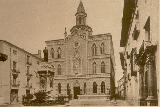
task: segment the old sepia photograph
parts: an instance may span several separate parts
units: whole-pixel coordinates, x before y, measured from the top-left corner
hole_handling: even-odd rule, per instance
[[[159,42],[159,33],[160,29],[159,24],[159,17],[160,13],[159,10],[160,0],[0,0],[0,107],[37,107],[41,106],[48,107],[54,107],[97,106],[159,106],[160,101],[159,94]]]

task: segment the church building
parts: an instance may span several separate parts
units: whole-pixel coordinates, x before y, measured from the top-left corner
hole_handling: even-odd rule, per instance
[[[79,95],[108,95],[110,98],[114,96],[115,90],[115,61],[113,45],[112,39],[112,35],[109,33],[104,34],[92,35],[92,31],[93,32],[91,27],[87,25],[86,21],[87,17],[87,13],[85,11],[82,1],[81,1],[77,9],[77,11],[75,15],[76,21],[76,25],[71,28],[70,33],[71,34],[67,34],[66,29],[64,35],[64,39],[60,39],[45,41],[47,47],[48,53],[48,62],[54,66],[55,70],[55,75],[54,79],[53,86],[57,95],[72,95],[72,99],[73,98],[77,99]]]

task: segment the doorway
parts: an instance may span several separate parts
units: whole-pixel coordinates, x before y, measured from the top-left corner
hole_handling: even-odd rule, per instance
[[[78,99],[78,95],[80,95],[80,86],[76,87],[74,87],[73,91],[74,89],[74,99]]]
[[[11,89],[10,98],[11,104],[14,104],[18,102],[18,89]]]

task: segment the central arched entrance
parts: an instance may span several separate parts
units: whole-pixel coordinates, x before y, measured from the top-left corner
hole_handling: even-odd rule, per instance
[[[78,95],[80,95],[80,85],[78,81],[75,81],[74,85],[73,86],[74,99],[78,99]]]

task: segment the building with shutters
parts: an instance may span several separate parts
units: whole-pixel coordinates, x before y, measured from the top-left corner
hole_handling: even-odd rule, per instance
[[[47,47],[48,53],[48,62],[53,65],[55,69],[54,86],[57,94],[68,95],[72,95],[72,98],[78,98],[79,95],[107,95],[111,97],[113,97],[115,92],[115,62],[113,44],[112,39],[112,35],[109,33],[104,34],[92,35],[92,28],[86,24],[87,17],[87,13],[86,13],[82,2],[80,2],[75,15],[76,21],[76,25],[71,28],[70,33],[71,34],[67,34],[66,29],[64,35],[64,39],[60,39],[45,41]]]
[[[23,95],[32,94],[37,91],[40,90],[45,90],[45,87],[44,89],[40,87],[41,85],[41,78],[43,74],[47,72],[47,76],[53,81],[52,77],[53,77],[53,70],[48,63],[44,62],[42,62],[43,60],[40,56],[40,52],[39,50],[39,55],[34,55],[28,52],[23,49],[8,42],[3,40],[0,40],[0,59],[1,57],[0,66],[0,104],[13,104],[17,103],[22,102],[22,97]],[[50,85],[46,85],[50,83],[50,79],[46,79],[48,80],[47,84],[46,81],[44,82],[45,86],[44,87],[48,86]],[[53,88],[51,85],[50,88]],[[50,73],[51,75],[51,76],[49,75]],[[47,78],[45,77],[44,77],[45,79]],[[45,70],[44,68],[45,66]]]
[[[159,27],[158,22],[159,22],[158,18],[159,10],[158,11],[159,4],[158,6],[159,2],[158,0],[124,0],[124,5],[122,23],[121,37],[120,46],[124,47],[124,51],[120,52],[120,56],[122,68],[124,71],[123,73],[125,78],[126,100],[127,100],[136,105],[158,105],[159,87],[159,71],[158,73],[159,68],[158,64],[159,54],[159,33],[158,35]]]

